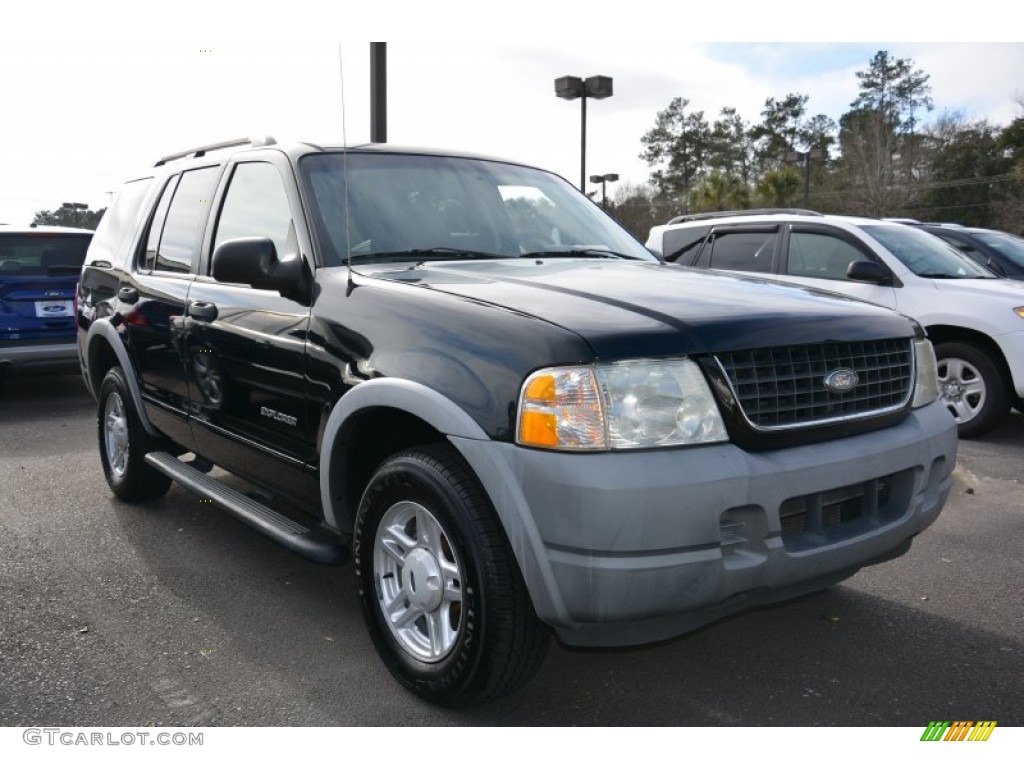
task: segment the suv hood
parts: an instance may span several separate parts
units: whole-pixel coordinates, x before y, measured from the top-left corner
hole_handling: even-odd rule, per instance
[[[357,267],[359,273],[452,294],[540,319],[577,333],[587,341],[601,359],[699,353],[818,342],[825,340],[863,340],[914,336],[915,324],[897,313],[853,299],[802,287],[742,276],[725,275],[658,263],[569,258],[547,259],[522,258],[496,261],[438,262],[411,266],[377,265]]]

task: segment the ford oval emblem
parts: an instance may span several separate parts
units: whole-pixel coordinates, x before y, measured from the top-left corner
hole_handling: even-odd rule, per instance
[[[846,368],[841,368],[829,372],[824,378],[824,384],[827,389],[833,393],[842,394],[853,390],[859,381],[859,376],[854,370]]]

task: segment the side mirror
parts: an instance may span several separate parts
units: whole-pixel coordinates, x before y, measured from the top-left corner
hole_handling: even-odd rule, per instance
[[[247,284],[254,288],[266,290],[276,290],[283,296],[294,298],[305,286],[302,259],[298,256],[283,262],[279,261],[273,241],[268,238],[253,238],[230,239],[217,247],[212,258],[212,275],[219,282]]]
[[[854,261],[849,264],[847,271],[847,277],[851,280],[882,285],[889,283],[889,272],[881,265],[872,261]]]

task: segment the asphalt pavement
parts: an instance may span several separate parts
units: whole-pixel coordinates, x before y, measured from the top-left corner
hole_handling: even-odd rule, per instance
[[[103,480],[97,451],[95,406],[77,376],[0,382],[0,726],[459,725],[854,725],[925,726],[931,719],[997,720],[1000,725],[1024,725],[1024,511],[1020,482],[1024,474],[1024,416],[1016,413],[984,440],[961,442],[954,492],[942,515],[903,558],[867,569],[834,589],[776,607],[754,610],[658,646],[616,651],[569,651],[554,644],[537,678],[513,696],[467,711],[447,711],[422,702],[395,683],[376,655],[364,627],[350,569],[314,565],[275,545],[177,485],[159,501],[131,507],[114,499]]]

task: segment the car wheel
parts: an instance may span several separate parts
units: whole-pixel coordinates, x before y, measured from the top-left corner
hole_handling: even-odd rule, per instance
[[[144,430],[135,409],[122,369],[114,366],[106,375],[100,387],[98,417],[98,435],[101,460],[107,483],[118,498],[127,501],[138,501],[156,498],[165,494],[171,483],[170,479],[145,463],[145,454],[156,447],[153,440]]]
[[[939,385],[940,399],[954,417],[958,426],[958,433],[961,438],[973,438],[990,431],[1009,411],[1009,401],[1005,384],[997,365],[985,351],[965,343],[950,342],[937,344],[935,348]]]
[[[355,567],[363,610],[373,640],[387,667],[400,682],[422,698],[449,707],[469,706],[511,692],[526,683],[541,666],[550,631],[537,619],[516,562],[498,520],[478,482],[454,450],[446,446],[429,446],[393,455],[381,465],[366,488],[357,513],[353,543]]]

